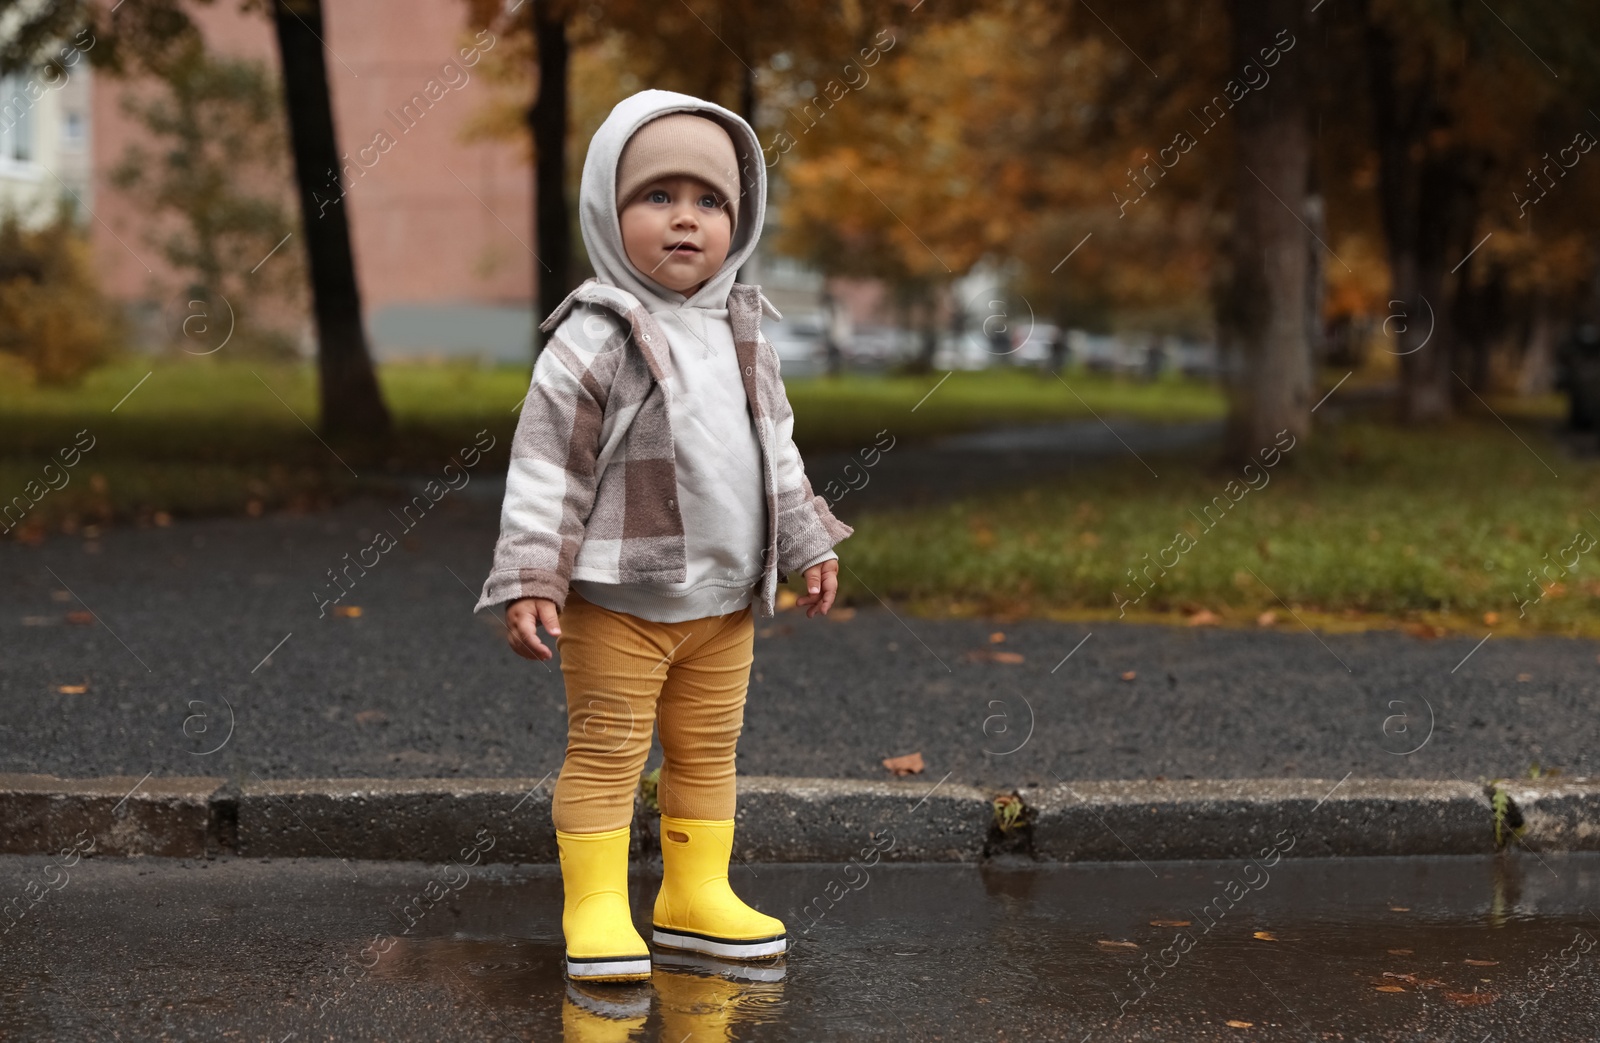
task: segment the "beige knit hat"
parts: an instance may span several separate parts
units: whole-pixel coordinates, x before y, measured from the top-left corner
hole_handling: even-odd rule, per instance
[[[620,210],[637,191],[653,180],[664,176],[685,175],[699,178],[714,187],[725,198],[732,228],[737,226],[740,183],[736,150],[728,133],[714,120],[690,113],[678,112],[651,119],[632,134],[622,150],[616,171],[616,205]]]

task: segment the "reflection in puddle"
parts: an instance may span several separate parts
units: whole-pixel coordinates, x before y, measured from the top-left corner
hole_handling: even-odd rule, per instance
[[[790,949],[779,961],[743,964],[695,953],[657,952],[650,982],[628,984],[570,983],[563,977],[560,876],[554,866],[486,866],[421,919],[403,920],[393,906],[434,874],[427,864],[338,862],[215,860],[201,873],[177,860],[103,859],[42,915],[0,942],[0,1032],[21,1039],[165,1038],[646,1041],[993,1039],[1099,1042],[1261,1040],[1591,1041],[1600,1036],[1600,855],[1333,859],[1262,856],[1270,837],[1241,840],[1241,858],[1208,862],[1042,865],[880,865],[847,903],[817,904],[836,865],[763,865],[740,882],[741,893],[790,925]],[[634,876],[635,923],[648,925],[655,875]],[[18,890],[37,874],[33,861],[0,861],[0,882]]]
[[[737,1039],[736,1027],[778,1021],[786,972],[784,964],[742,965],[701,956],[657,954],[650,983],[620,986],[588,985],[567,981],[563,1016],[564,1043],[604,1043],[641,1038],[654,1001],[660,1016],[660,1038],[671,1040],[689,1039],[722,1043]]]

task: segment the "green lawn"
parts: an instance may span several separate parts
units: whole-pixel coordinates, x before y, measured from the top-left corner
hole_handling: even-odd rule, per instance
[[[305,425],[316,426],[316,382],[311,367],[240,363],[193,357],[179,360],[128,360],[95,372],[77,389],[31,387],[14,373],[0,374],[0,497],[20,494],[55,454],[85,430],[96,441],[65,487],[44,497],[32,510],[24,534],[82,524],[313,506],[383,482],[397,472],[434,473],[485,429],[498,441],[479,469],[503,472],[517,405],[527,392],[528,372],[518,368],[487,369],[471,365],[393,365],[380,368],[380,380],[397,425],[396,445],[386,460],[363,459],[325,447]],[[808,453],[870,445],[885,416],[896,416],[895,435],[901,443],[928,435],[1012,423],[1106,414],[1161,420],[1222,415],[1218,392],[1198,382],[1169,380],[1146,386],[1105,377],[1073,376],[1070,389],[1059,380],[1018,372],[986,372],[912,378],[793,379],[786,382],[797,414],[796,441]]]
[[[1369,421],[1321,431],[1278,463],[1258,490],[1224,489],[1239,472],[1216,469],[1199,460],[1149,458],[1160,478],[1125,459],[1078,471],[1071,484],[1045,482],[1017,494],[976,498],[932,510],[879,512],[853,519],[857,532],[841,548],[842,558],[873,593],[845,569],[840,588],[855,603],[871,603],[878,594],[927,614],[1004,613],[1180,622],[1205,609],[1226,625],[1257,626],[1261,613],[1276,612],[1275,626],[1300,628],[1289,608],[1313,625],[1337,630],[1409,621],[1418,634],[1541,631],[1600,636],[1600,543],[1600,492],[1600,461],[1570,459],[1536,429],[1513,421],[1521,438],[1559,474],[1555,476],[1500,423],[1486,416],[1426,432],[1407,432]],[[1528,569],[1551,568],[1536,587]],[[1227,504],[1199,517],[1217,495]]]
[[[842,546],[841,593],[849,604],[873,603],[875,593],[926,613],[998,612],[1095,619],[1118,616],[1116,593],[1129,600],[1124,618],[1178,620],[1205,609],[1227,624],[1255,626],[1262,612],[1277,612],[1276,626],[1300,626],[1283,602],[1314,626],[1355,627],[1401,622],[1473,632],[1535,630],[1600,635],[1600,548],[1573,550],[1579,532],[1600,533],[1600,461],[1570,459],[1547,435],[1559,402],[1551,399],[1493,403],[1517,433],[1486,414],[1432,431],[1406,431],[1369,421],[1322,429],[1270,471],[1269,483],[1229,501],[1225,486],[1238,473],[1217,470],[1202,457],[1148,458],[1160,478],[1122,457],[1078,469],[1070,485],[1045,479],[1025,492],[980,497],[938,509],[851,515],[857,533]],[[27,538],[90,524],[165,521],[165,517],[316,507],[360,490],[381,490],[400,473],[435,473],[486,427],[498,440],[480,472],[500,473],[527,377],[523,370],[429,365],[385,366],[380,376],[399,429],[393,454],[383,461],[351,460],[358,480],[293,415],[315,425],[315,386],[310,369],[189,359],[123,363],[97,372],[72,392],[37,388],[0,378],[0,497],[16,496],[80,430],[96,440],[60,490],[45,495],[13,534]],[[1205,384],[1168,378],[1152,385],[1076,372],[1061,381],[1020,370],[913,377],[787,380],[800,447],[807,453],[866,447],[888,425],[899,444],[946,432],[1089,416],[1167,421],[1218,418],[1224,410],[1220,394]],[[1527,570],[1564,559],[1570,564],[1534,586]],[[1219,495],[1208,530],[1193,516]],[[1144,595],[1127,570],[1147,568]],[[1519,619],[1518,598],[1536,598],[1544,596]]]

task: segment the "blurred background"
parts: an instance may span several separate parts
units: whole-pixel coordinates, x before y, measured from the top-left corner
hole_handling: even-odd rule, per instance
[[[1323,626],[1594,633],[1600,480],[1594,429],[1600,410],[1600,115],[1600,9],[1571,0],[1356,0],[1045,3],[856,0],[835,5],[687,0],[672,4],[370,0],[5,0],[0,23],[0,539],[93,541],[108,525],[169,526],[183,518],[317,511],[358,494],[384,496],[438,470],[484,429],[498,439],[477,485],[490,512],[546,311],[590,274],[577,228],[576,189],[588,138],[618,99],[650,86],[693,93],[744,114],[764,143],[772,198],[758,258],[744,272],[784,314],[764,329],[779,353],[812,483],[852,525],[844,598],[894,597],[921,611],[1099,615],[1274,627],[1290,612]]]

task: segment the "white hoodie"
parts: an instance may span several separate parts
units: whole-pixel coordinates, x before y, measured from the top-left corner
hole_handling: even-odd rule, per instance
[[[766,192],[765,162],[758,139],[746,121],[721,105],[680,93],[647,89],[620,102],[593,136],[585,159],[580,192],[580,228],[596,278],[633,294],[661,327],[667,338],[675,373],[662,382],[670,404],[678,488],[688,557],[685,582],[669,584],[611,584],[573,578],[570,587],[595,604],[655,621],[676,622],[739,611],[749,605],[762,574],[767,523],[760,446],[736,359],[726,300],[740,267],[754,252],[763,226]],[[691,297],[665,287],[638,270],[626,256],[615,199],[617,162],[629,137],[649,120],[674,112],[690,112],[715,120],[730,134],[739,160],[742,181],[738,223],[724,265]],[[831,549],[801,567],[801,571],[838,555]]]

